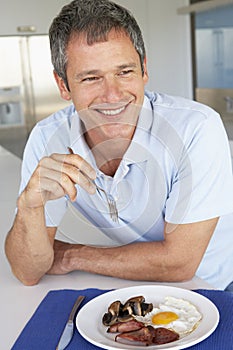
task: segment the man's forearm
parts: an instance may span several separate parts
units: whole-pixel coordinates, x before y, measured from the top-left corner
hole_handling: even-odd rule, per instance
[[[176,225],[167,231],[167,223],[165,227],[165,239],[162,241],[134,243],[118,247],[103,248],[90,246],[64,243],[55,244],[55,258],[50,273],[62,273],[77,270],[79,270],[121,278],[136,280],[165,281],[182,281],[190,279],[194,276],[208,245],[209,241],[216,226],[218,218],[214,218],[204,221],[190,224]]]
[[[182,260],[175,257],[170,253],[162,242],[145,242],[143,243],[136,243],[120,247],[112,248],[103,248],[64,243],[60,243],[59,253],[55,253],[55,258],[56,264],[49,273],[61,273],[76,270],[80,270],[97,274],[101,274],[119,278],[135,280],[160,281],[184,281],[192,278],[196,271],[191,264],[185,264]],[[56,269],[59,265],[60,272]]]
[[[49,238],[46,229],[44,215],[44,208],[42,207],[33,209],[31,208],[25,208],[19,201],[18,212],[12,228],[8,234],[5,245],[5,251],[13,272],[20,281],[26,285],[32,285],[37,283],[40,279],[48,270],[52,264],[54,255],[52,243]]]

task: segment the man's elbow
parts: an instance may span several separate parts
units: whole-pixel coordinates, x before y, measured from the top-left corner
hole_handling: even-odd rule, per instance
[[[197,270],[197,267],[192,264],[186,263],[184,263],[177,267],[177,275],[178,279],[177,282],[183,282],[188,281],[194,278],[195,275]]]
[[[41,279],[51,267],[53,263],[54,257],[54,252],[52,248],[46,255],[36,259],[30,258],[32,259],[24,259],[17,251],[18,255],[13,253],[11,248],[6,241],[5,247],[5,251],[6,257],[11,268],[13,274],[23,285],[28,286],[33,286],[38,284]]]
[[[47,264],[43,264],[43,269],[38,270],[36,267],[31,266],[30,269],[25,269],[21,267],[17,266],[13,266],[16,264],[11,264],[11,269],[14,276],[25,286],[32,286],[37,285],[46,273],[50,268],[53,262],[53,258],[51,255],[51,258],[47,260]]]
[[[41,279],[29,279],[31,280],[27,279],[22,280],[24,279],[20,280],[21,283],[25,286],[34,286],[38,284],[40,280]]]
[[[43,276],[37,277],[23,273],[20,271],[15,271],[12,267],[12,274],[25,286],[33,286],[37,285]]]

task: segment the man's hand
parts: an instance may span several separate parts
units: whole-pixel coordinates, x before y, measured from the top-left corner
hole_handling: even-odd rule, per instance
[[[52,274],[61,275],[66,274],[75,269],[73,268],[72,267],[72,261],[70,258],[70,254],[67,252],[70,251],[74,246],[75,248],[76,253],[78,249],[79,246],[81,249],[82,245],[80,244],[71,244],[64,242],[56,240],[55,239],[53,249],[54,247],[54,260],[52,265],[50,269],[47,273],[48,274]]]
[[[52,154],[51,156],[42,158],[32,176],[23,193],[23,203],[25,207],[31,208],[42,207],[49,200],[57,199],[67,194],[73,202],[76,199],[77,191],[75,184],[79,185],[89,193],[91,194],[95,193],[96,188],[90,180],[95,179],[96,175],[95,170],[83,158],[76,154],[71,154],[67,155],[61,154]]]

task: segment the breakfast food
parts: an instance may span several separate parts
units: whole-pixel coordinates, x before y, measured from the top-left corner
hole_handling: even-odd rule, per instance
[[[139,322],[136,320],[133,319],[126,322],[118,322],[110,326],[107,330],[108,333],[118,333],[116,332],[122,333],[126,332],[135,331],[140,329],[144,327],[145,326],[144,323],[140,322]]]
[[[108,308],[108,312],[104,314],[103,319],[103,324],[107,326],[110,326],[118,322],[126,322],[131,320],[136,316],[144,316],[153,309],[153,304],[151,303],[145,303],[145,298],[142,296],[137,296],[129,299],[123,304],[118,300],[113,302]]]
[[[175,341],[193,331],[198,325],[202,317],[201,313],[197,309],[191,302],[181,299],[168,296],[160,304],[155,306],[151,303],[146,303],[143,296],[129,298],[123,305],[119,300],[112,303],[108,308],[108,312],[103,315],[102,323],[106,326],[108,326],[107,333],[118,333],[115,337],[115,341],[122,342],[133,345],[139,345],[164,344]]]
[[[168,296],[163,303],[160,303],[158,307],[154,307],[152,311],[146,315],[142,317],[136,316],[135,318],[136,320],[144,323],[144,324],[153,326],[155,328],[159,327],[163,327],[177,332],[181,337],[188,333],[192,332],[197,326],[202,317],[201,313],[197,309],[193,304],[186,300],[176,298]]]
[[[137,345],[143,345],[148,346],[153,344],[156,345],[166,344],[174,341],[179,339],[179,335],[173,331],[161,327],[155,329],[154,327],[150,326],[145,326],[140,329],[135,331],[127,332],[118,334],[115,338],[115,341],[118,341],[125,344],[128,344],[136,346]]]

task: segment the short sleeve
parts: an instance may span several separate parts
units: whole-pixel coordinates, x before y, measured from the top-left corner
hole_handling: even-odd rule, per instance
[[[177,169],[176,175],[173,180],[171,188],[166,204],[165,218],[167,222],[174,223],[187,223],[196,222],[228,214],[233,211],[233,183],[231,159],[228,139],[220,117],[213,111],[211,115],[201,121],[195,129],[192,136],[189,137],[189,141],[185,145]]]

